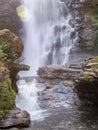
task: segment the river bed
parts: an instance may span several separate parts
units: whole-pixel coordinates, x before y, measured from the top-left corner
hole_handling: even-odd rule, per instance
[[[76,95],[72,86],[65,86],[63,83],[65,82],[59,80],[55,81],[55,80],[50,82],[48,79],[48,83],[46,80],[44,84],[41,82],[42,83],[38,83],[38,90],[40,85],[42,90],[42,85],[43,87],[43,91],[38,92],[38,97],[37,102],[40,108],[41,112],[34,116],[40,117],[38,119],[34,118],[33,122],[32,120],[33,127],[26,129],[27,130],[65,130],[98,130],[98,109],[95,107],[87,106],[83,106]],[[48,84],[48,87],[45,87],[46,84]],[[49,81],[51,85],[49,87]],[[63,89],[59,88],[61,87],[61,84]],[[31,112],[34,113],[34,112],[35,111]],[[30,81],[32,78],[29,80]]]

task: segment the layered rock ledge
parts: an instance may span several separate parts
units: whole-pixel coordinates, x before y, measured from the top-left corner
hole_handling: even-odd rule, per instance
[[[69,66],[59,65],[52,65],[39,68],[38,73],[39,77],[45,79],[53,80],[57,79],[62,80],[68,80],[68,81],[70,80],[74,82],[74,84],[75,92],[76,92],[78,96],[81,101],[82,102],[86,104],[94,104],[98,105],[98,100],[97,102],[98,94],[98,57],[93,57],[95,58],[91,58],[87,60],[84,60],[83,62],[75,64],[70,64]]]

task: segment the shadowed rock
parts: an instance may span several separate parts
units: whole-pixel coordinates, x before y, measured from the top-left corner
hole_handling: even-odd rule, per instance
[[[17,93],[18,91],[16,83],[17,79],[18,81],[17,75],[19,71],[27,71],[31,68],[29,66],[22,64],[18,64],[12,63],[14,64],[10,64],[9,67],[10,73],[10,77],[12,80],[12,86]]]

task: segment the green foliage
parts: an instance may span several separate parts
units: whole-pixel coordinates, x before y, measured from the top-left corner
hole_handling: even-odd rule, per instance
[[[10,44],[8,42],[4,42],[0,44],[0,61],[2,61],[6,63],[19,63],[19,56],[13,51],[15,50],[10,49]]]
[[[0,117],[1,117],[6,114],[6,113],[9,109],[13,108],[16,95],[14,91],[13,89],[12,91],[11,84],[11,80],[8,78],[6,79],[2,82],[0,84]]]

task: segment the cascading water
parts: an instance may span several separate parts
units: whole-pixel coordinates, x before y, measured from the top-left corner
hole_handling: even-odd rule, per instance
[[[64,2],[60,0],[21,0],[21,2],[24,8],[24,28],[25,35],[23,38],[24,46],[24,50],[22,55],[22,59],[23,59],[22,63],[29,65],[31,67],[30,71],[26,72],[21,72],[20,75],[23,76],[32,76],[36,75],[36,71],[40,65],[41,66],[52,64],[66,64],[68,61],[69,54],[71,49],[76,41],[77,37],[77,33],[76,33],[72,23],[72,21],[74,21],[72,16],[69,10]],[[19,93],[16,99],[16,103],[18,107],[23,108],[31,113],[31,111],[34,111],[35,106],[35,110],[39,110],[39,108],[37,102],[37,97],[36,93],[38,92],[35,87],[34,83],[29,84],[25,81],[21,81],[22,83],[17,82],[19,89]],[[27,101],[29,103],[26,105]],[[22,96],[21,98],[20,100],[20,96]]]
[[[47,116],[45,114],[43,115],[42,116],[42,112],[45,112],[41,110],[38,103],[38,94],[36,94],[40,91],[42,91],[42,89],[35,86],[38,86],[37,82],[36,81],[36,80],[31,81],[33,82],[26,82],[26,80],[22,79],[24,80],[19,80],[17,83],[18,89],[19,87],[19,91],[18,94],[16,98],[16,106],[21,109],[28,111],[30,114],[31,119],[34,120],[41,120],[45,117],[43,116]]]
[[[24,73],[28,75],[26,76],[34,75],[36,74],[36,70],[37,70],[39,66],[43,66],[49,64],[66,64],[68,60],[68,56],[71,48],[74,44],[75,41],[76,40],[71,38],[71,34],[75,31],[71,24],[70,24],[73,20],[73,18],[67,7],[65,3],[59,0],[22,0],[22,4],[23,4],[27,11],[26,17],[24,21],[24,24],[25,38],[23,39],[24,43],[24,50],[22,55],[23,63],[28,65],[31,67],[30,71]]]

